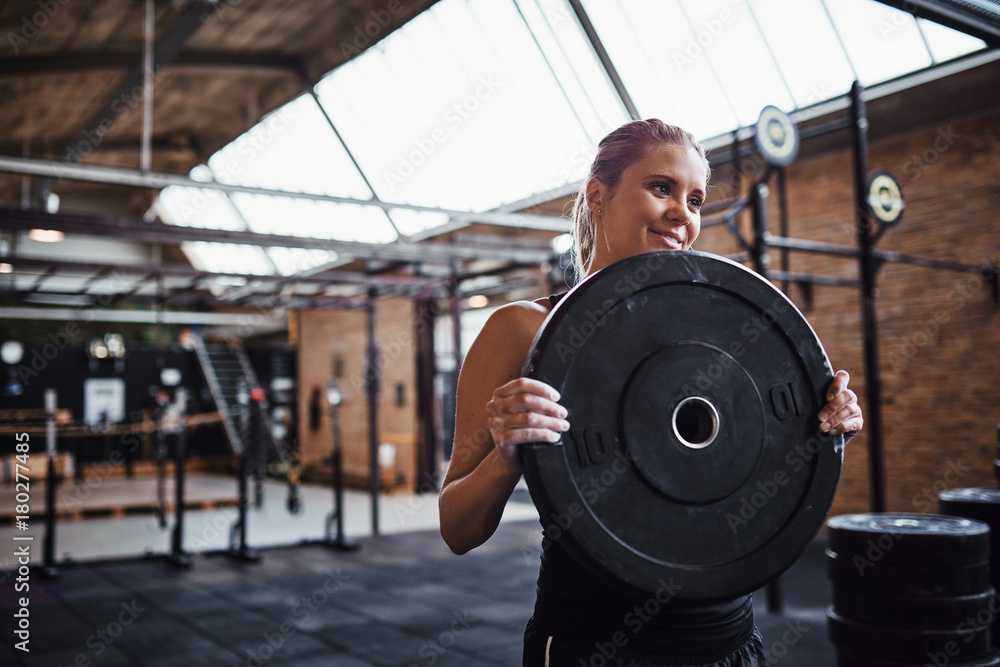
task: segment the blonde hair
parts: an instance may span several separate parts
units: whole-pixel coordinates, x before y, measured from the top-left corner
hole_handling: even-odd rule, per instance
[[[707,183],[710,178],[711,172],[704,149],[696,140],[692,134],[681,128],[654,118],[645,120],[634,120],[626,123],[611,132],[599,142],[597,154],[577,195],[573,208],[573,262],[579,280],[586,276],[592,266],[596,233],[594,218],[587,201],[587,184],[594,177],[612,189],[617,185],[624,171],[635,162],[643,158],[652,147],[667,144],[693,148],[705,163]]]

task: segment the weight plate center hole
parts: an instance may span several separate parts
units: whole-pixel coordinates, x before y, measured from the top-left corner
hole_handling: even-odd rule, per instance
[[[719,432],[719,413],[712,403],[701,397],[688,397],[680,402],[673,412],[672,423],[674,434],[683,445],[692,449],[703,449],[712,444]]]

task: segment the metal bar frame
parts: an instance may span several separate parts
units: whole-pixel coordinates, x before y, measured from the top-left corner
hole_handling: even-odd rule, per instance
[[[65,162],[18,157],[0,156],[0,172],[35,175],[51,178],[76,180],[153,189],[157,190],[172,186],[176,186],[221,191],[229,193],[240,193],[373,207],[377,207],[388,213],[392,208],[444,214],[457,221],[472,222],[555,232],[569,232],[570,222],[563,217],[547,215],[465,211],[401,203],[384,202],[377,199],[368,200],[315,193],[306,193],[225,183],[196,181],[184,175],[155,172],[146,174],[132,169],[91,165],[78,165]]]
[[[603,44],[598,35],[596,30],[580,0],[567,0],[579,22],[594,51],[630,117],[637,119],[640,118],[637,108],[634,103]]]
[[[548,260],[553,254],[551,250],[430,242],[415,243],[403,241],[382,244],[259,233],[246,231],[215,230],[145,222],[138,219],[119,217],[114,218],[75,214],[56,214],[0,208],[0,228],[24,230],[38,228],[59,230],[66,233],[96,236],[113,236],[134,241],[175,244],[183,240],[250,244],[250,245],[332,250],[342,256],[393,261],[449,263],[453,258],[469,259],[488,259],[540,263]]]
[[[851,89],[852,104],[850,114],[852,126],[853,154],[853,173],[857,219],[857,233],[861,279],[861,303],[864,341],[867,405],[866,421],[868,429],[871,507],[873,512],[886,512],[883,430],[880,369],[879,365],[877,299],[877,267],[872,238],[873,219],[868,210],[867,198],[868,160],[868,123],[861,85],[856,80]]]

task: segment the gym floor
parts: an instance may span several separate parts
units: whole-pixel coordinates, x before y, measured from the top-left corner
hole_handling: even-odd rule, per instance
[[[450,553],[434,527],[358,539],[359,550],[345,553],[316,544],[264,549],[260,563],[245,563],[217,553],[195,554],[191,568],[178,569],[161,557],[87,561],[61,567],[59,580],[46,581],[36,569],[30,575],[30,654],[15,650],[11,620],[18,596],[9,580],[0,589],[0,613],[4,617],[0,664],[46,667],[76,666],[185,667],[365,665],[519,665],[523,627],[532,610],[541,529],[536,519],[513,518],[503,523],[494,538],[478,550],[459,558]],[[763,634],[770,665],[824,667],[835,665],[834,649],[826,639],[825,613],[831,597],[824,567],[822,542],[817,540],[781,579],[785,598],[783,613],[768,613],[764,592],[755,594],[756,620]]]

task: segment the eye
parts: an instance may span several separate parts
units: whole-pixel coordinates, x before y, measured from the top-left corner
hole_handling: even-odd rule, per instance
[[[689,205],[696,210],[700,210],[704,204],[704,201],[699,197],[693,197],[689,199]]]
[[[662,195],[666,195],[670,193],[670,187],[668,183],[662,182],[654,182],[651,187],[658,193]]]

